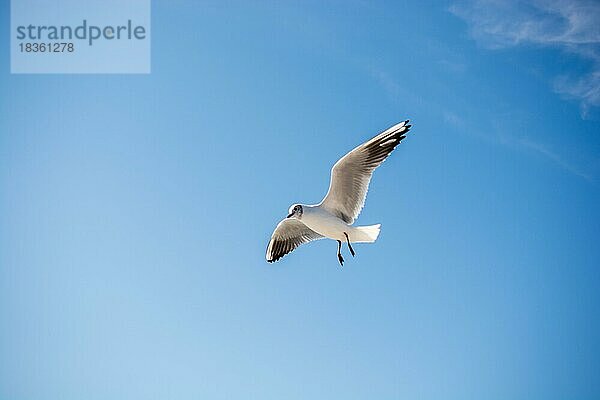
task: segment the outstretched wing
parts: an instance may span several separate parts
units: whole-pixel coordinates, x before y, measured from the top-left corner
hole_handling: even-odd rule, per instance
[[[283,219],[277,226],[272,235],[267,248],[266,259],[269,262],[273,262],[278,260],[302,244],[315,240],[324,238],[323,236],[313,231],[297,219]]]
[[[360,213],[364,205],[369,185],[373,171],[381,164],[405,137],[411,126],[406,120],[389,128],[368,141],[355,148],[336,162],[331,171],[331,179],[328,192],[320,205],[349,224],[353,223]]]

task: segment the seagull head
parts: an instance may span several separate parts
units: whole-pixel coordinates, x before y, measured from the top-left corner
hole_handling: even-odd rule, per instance
[[[300,219],[302,215],[303,211],[302,205],[298,204],[293,204],[289,209],[289,214],[287,217],[287,218],[291,218]]]

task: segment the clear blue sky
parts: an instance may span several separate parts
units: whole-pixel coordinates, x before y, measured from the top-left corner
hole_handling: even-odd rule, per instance
[[[10,75],[7,2],[1,4],[0,86],[0,399],[391,399],[596,399],[600,397],[600,109],[598,3],[555,1],[526,6],[510,3],[502,10],[487,2],[381,2],[216,3],[165,1],[152,3],[152,73],[148,75]],[[408,117],[414,124],[410,135],[375,174],[360,224],[382,223],[382,234],[374,245],[357,245],[342,270],[336,260],[336,242],[320,241],[300,248],[276,264],[266,264],[264,254],[271,231],[293,202],[318,202],[327,190],[329,169],[343,153],[390,125]]]

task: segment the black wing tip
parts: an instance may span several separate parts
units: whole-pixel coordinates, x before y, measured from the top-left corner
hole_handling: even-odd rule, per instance
[[[287,253],[286,254],[278,255],[271,255],[271,258],[266,258],[266,261],[269,263],[273,263],[279,260],[284,257]]]
[[[404,123],[403,128],[405,128],[405,132],[408,132],[412,126],[413,125],[409,124],[410,120],[406,119],[408,120],[405,120]]]
[[[406,137],[406,135],[410,130],[412,126],[413,125],[409,124],[410,120],[409,121],[408,119],[404,121],[404,125],[400,128],[399,132],[400,134],[399,139],[400,141]]]
[[[406,120],[395,125],[393,128],[398,127],[391,132],[390,133],[388,128],[387,132],[393,136],[402,136],[409,132],[409,131],[412,126],[413,125],[409,124],[410,120],[406,119],[408,120]]]

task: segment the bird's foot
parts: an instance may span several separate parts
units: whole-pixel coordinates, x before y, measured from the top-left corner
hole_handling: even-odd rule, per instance
[[[344,260],[341,254],[338,254],[338,259],[341,266],[343,266]]]
[[[355,252],[352,247],[349,240],[348,234],[345,231],[344,234],[346,238],[348,247],[350,251],[352,256],[354,257],[355,256]]]

